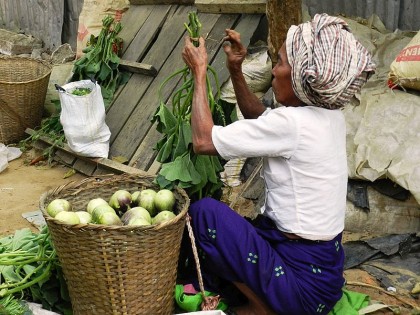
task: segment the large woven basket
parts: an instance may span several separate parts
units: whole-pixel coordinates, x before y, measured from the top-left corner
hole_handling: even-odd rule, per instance
[[[174,191],[176,198],[176,218],[158,225],[144,226],[110,226],[91,224],[68,225],[54,219],[46,213],[46,206],[55,198],[65,198],[73,205],[73,211],[85,210],[89,200],[100,197],[107,201],[116,190],[125,189],[131,192],[148,188],[158,189],[153,183],[154,176],[120,175],[105,179],[96,179],[92,178],[76,183],[70,183],[44,193],[40,199],[40,207],[49,228],[52,240],[64,273],[69,291],[74,314],[99,315],[115,314],[140,315],[174,314],[174,290],[176,283],[178,261],[181,241],[190,200],[184,190],[178,188]]]
[[[34,128],[39,126],[41,122],[46,95],[50,76],[52,69],[51,63],[41,60],[23,57],[1,56],[0,59],[0,143],[8,144],[17,142],[24,138],[26,128]]]

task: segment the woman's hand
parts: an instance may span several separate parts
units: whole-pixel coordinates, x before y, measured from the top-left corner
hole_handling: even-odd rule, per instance
[[[189,67],[194,77],[206,74],[207,70],[208,57],[206,48],[205,47],[205,41],[203,37],[200,37],[198,40],[199,45],[197,48],[194,44],[192,39],[188,35],[185,39],[185,45],[182,52],[182,57],[187,66]]]
[[[225,44],[223,47],[225,52],[227,56],[227,66],[229,71],[234,70],[240,70],[247,53],[247,49],[243,46],[240,40],[240,33],[230,29],[225,29],[226,35],[223,40],[224,40]]]

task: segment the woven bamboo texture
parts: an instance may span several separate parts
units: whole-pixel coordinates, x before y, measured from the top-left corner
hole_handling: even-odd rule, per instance
[[[46,213],[46,208],[53,199],[60,198],[68,199],[73,207],[73,211],[85,210],[89,200],[99,197],[108,200],[116,190],[125,189],[132,193],[147,188],[159,189],[153,184],[154,177],[123,174],[104,179],[92,178],[76,183],[70,183],[44,193],[40,199],[40,207],[49,228],[52,240],[62,267],[69,291],[74,315],[84,314],[88,315],[101,314],[154,315],[174,313],[174,292],[181,241],[190,200],[184,190],[178,188],[174,190],[176,201],[176,218],[158,225],[144,226],[108,226],[96,224],[86,224],[70,225],[59,222]]]
[[[23,57],[1,56],[0,59],[0,143],[8,144],[18,142],[24,138],[26,128],[34,128],[39,126],[41,122],[48,85],[52,67],[48,62],[41,60]]]

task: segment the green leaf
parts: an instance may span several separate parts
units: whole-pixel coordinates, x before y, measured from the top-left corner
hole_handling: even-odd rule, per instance
[[[173,135],[170,135],[167,141],[160,151],[159,153],[162,152],[162,153],[159,160],[158,161],[163,163],[170,157],[175,139],[176,134],[171,134]]]
[[[197,184],[191,189],[189,191],[190,194],[194,194],[198,192],[204,188],[208,182],[207,169],[211,164],[207,155],[197,155],[194,162],[196,171],[200,174],[201,180],[198,184]]]
[[[196,169],[194,163],[193,163],[188,154],[188,160],[186,160],[187,165],[189,173],[190,173],[191,179],[192,184],[196,185],[200,183],[202,179],[201,179],[202,177],[198,171]]]
[[[222,190],[223,184],[221,181],[217,184],[208,184],[206,195],[211,196],[216,199],[220,200],[221,196],[222,198]]]
[[[101,65],[100,63],[96,63],[92,61],[86,65],[85,71],[88,77],[91,75],[95,76],[97,72],[98,73],[100,71]]]
[[[32,265],[27,264],[23,266],[23,269],[26,275],[32,274],[33,272],[36,268],[36,267]]]
[[[192,131],[190,123],[191,122],[183,121],[182,128],[183,135],[185,143],[185,145],[187,148],[189,144],[192,144]]]
[[[98,71],[94,72],[97,73],[98,73],[97,76],[98,81],[104,81],[111,75],[112,71],[112,70],[109,66],[109,65],[104,62],[103,62],[99,64]]]
[[[189,152],[187,152],[183,155],[178,157],[173,161],[168,163],[163,164],[161,169],[159,173],[163,176],[169,181],[178,181],[187,183],[191,183],[195,185],[201,181],[201,176],[196,170],[193,163],[191,162]]]
[[[117,65],[117,67],[120,62],[120,58],[114,53],[112,53],[110,59],[109,58],[110,62],[111,62]]]
[[[38,302],[42,300],[42,293],[40,287],[36,285],[33,285],[29,287],[30,292],[31,296],[31,300],[35,301],[33,302]]]
[[[211,156],[209,159],[209,160],[211,167],[208,168],[209,171],[211,170],[211,172],[206,173],[208,174],[208,178],[211,183],[217,184],[219,181],[219,172],[223,170],[219,162],[219,160],[217,156]]]
[[[118,80],[118,86],[126,84],[129,80],[131,76],[132,75],[128,72],[119,72],[117,80]]]
[[[159,151],[161,150],[166,143],[167,141],[167,136],[165,135],[164,137],[157,142],[154,148],[154,150]]]
[[[44,285],[40,285],[43,300],[47,302],[51,308],[60,300],[58,284],[55,280],[53,284],[52,281],[50,281]]]
[[[22,278],[17,274],[16,274],[14,266],[10,265],[6,265],[8,266],[0,266],[0,272],[6,283],[9,282],[19,282]]]
[[[177,157],[174,161],[167,163],[162,164],[162,165],[161,169],[159,173],[163,176],[164,176],[166,180],[171,181],[175,181],[192,182],[192,179],[190,173],[186,170],[188,170],[188,162],[185,158],[189,159],[188,154],[185,155]]]
[[[55,270],[56,272],[57,278],[60,285],[60,295],[63,300],[68,302],[71,300],[70,297],[67,285],[62,269],[60,265],[58,265]]]
[[[177,143],[175,148],[172,154],[172,160],[181,155],[185,152],[187,151],[189,142],[185,140],[185,134],[187,134],[188,133],[187,128],[191,134],[191,128],[188,122],[184,121],[180,124],[180,125],[178,129],[178,134]]]
[[[159,174],[158,174],[155,179],[154,182],[162,189],[168,189],[172,190],[174,188],[174,184],[172,181],[168,181],[163,175]]]
[[[33,232],[29,229],[27,228],[23,228],[25,229],[20,229],[15,231],[11,245],[10,250],[14,251],[21,248],[27,243],[32,241],[33,240],[35,236]]]
[[[213,166],[217,173],[218,172],[222,172],[224,169],[224,168],[221,163],[221,158],[218,156],[213,156],[212,163],[213,161]]]
[[[177,120],[173,114],[169,109],[164,103],[161,103],[159,107],[157,112],[152,120],[152,122],[157,121],[158,123],[157,130],[161,133],[167,134],[171,134],[175,129],[177,124]]]
[[[213,113],[213,119],[215,124],[218,125],[228,125],[233,122],[237,120],[238,120],[236,108],[236,104],[227,102],[219,99],[215,105],[217,110]]]
[[[193,185],[192,184],[188,182],[189,183],[185,182],[179,182],[177,186],[183,189],[187,189],[191,187],[193,187]]]

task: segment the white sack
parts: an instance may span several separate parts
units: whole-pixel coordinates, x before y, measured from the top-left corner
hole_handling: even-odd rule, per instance
[[[247,55],[242,65],[242,71],[244,75],[246,81],[249,88],[253,93],[260,92],[264,93],[270,88],[272,76],[271,72],[272,68],[272,63],[270,58],[269,58],[267,50],[263,50],[255,53]],[[221,87],[221,94],[220,98],[225,101],[232,104],[236,103],[236,98],[231,80],[230,79]]]
[[[7,157],[8,153],[7,147],[3,144],[0,144],[0,173],[8,167],[8,161]]]
[[[0,142],[0,173],[8,167],[8,162],[18,158],[22,155],[22,151],[18,148],[12,147],[8,147],[4,144]]]
[[[111,133],[105,121],[106,116],[104,103],[100,86],[88,80],[83,80],[66,84],[62,88],[66,91],[59,91],[61,107],[60,121],[63,127],[64,132],[69,148],[77,154],[81,156],[96,158],[96,157],[107,158],[109,153],[109,142]],[[89,88],[93,91],[85,96],[79,96],[71,94],[74,89],[82,87]]]

